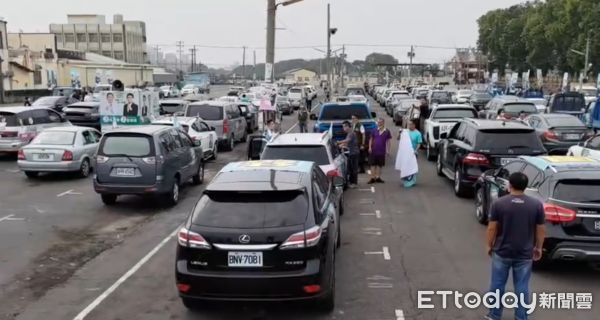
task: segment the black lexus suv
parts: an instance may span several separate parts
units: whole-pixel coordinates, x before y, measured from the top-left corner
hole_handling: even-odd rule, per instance
[[[533,156],[547,154],[534,129],[520,122],[512,121],[473,119],[466,118],[461,120],[447,133],[442,133],[438,151],[437,166],[437,172],[439,176],[445,176],[454,181],[454,191],[457,196],[463,197],[471,194],[474,183],[481,174],[487,170],[497,168],[513,160],[520,155],[529,155]]]
[[[570,260],[600,262],[600,162],[589,158],[562,156],[549,156],[535,157],[523,156],[495,170],[489,170],[479,178],[475,185],[476,195],[475,199],[476,217],[479,222],[483,224],[487,223],[490,212],[491,205],[496,199],[509,193],[508,186],[508,179],[511,174],[517,172],[522,172],[528,177],[529,183],[525,193],[543,202],[546,222],[546,238],[544,242],[542,261],[534,263],[538,266],[543,266],[554,260]]]
[[[330,312],[334,307],[335,283],[335,252],[340,243],[340,229],[339,210],[335,201],[338,192],[342,192],[343,179],[329,179],[315,163],[290,160],[263,160],[231,163],[221,170],[204,192],[179,232],[176,259],[176,280],[178,291],[184,305],[192,309],[199,308],[199,300],[267,301],[314,300],[317,307]]]

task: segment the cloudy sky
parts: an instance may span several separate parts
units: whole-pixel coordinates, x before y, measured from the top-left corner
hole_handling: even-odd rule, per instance
[[[313,48],[323,49],[326,44],[326,5],[330,2],[332,13],[332,26],[340,29],[332,41],[335,49],[346,43],[349,60],[362,59],[368,54],[375,51],[392,54],[401,61],[405,61],[410,44],[415,45],[416,62],[442,62],[452,56],[453,50],[447,48],[475,46],[477,38],[477,18],[489,10],[523,2],[519,0],[349,0],[305,0],[291,6],[279,8],[277,12],[277,27],[284,29],[277,31],[276,46],[280,47],[276,52],[276,60],[296,58],[315,58],[324,55]],[[237,47],[247,46],[247,63],[251,62],[254,49],[259,63],[265,60],[266,24],[266,0],[112,0],[92,1],[70,0],[55,0],[51,1],[35,1],[36,10],[31,10],[32,1],[10,1],[10,5],[1,7],[0,16],[8,20],[8,29],[12,32],[47,32],[49,23],[66,23],[66,14],[104,14],[110,24],[113,14],[120,13],[127,20],[142,20],[146,22],[149,45],[161,45],[162,52],[175,52],[175,41],[182,40],[188,47],[194,44],[208,47],[198,49],[198,57],[204,63],[214,67],[223,67],[242,62],[242,49]],[[207,48],[212,46],[233,48]]]

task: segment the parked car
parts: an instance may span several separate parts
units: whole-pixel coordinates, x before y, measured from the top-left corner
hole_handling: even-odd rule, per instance
[[[512,118],[518,118],[521,112],[523,112],[527,115],[540,113],[533,102],[513,96],[497,96],[490,101],[479,113],[479,117],[483,119],[496,119],[502,111],[505,113],[505,117],[509,119]]]
[[[160,88],[160,92],[164,98],[173,98],[178,97],[180,96],[180,92],[178,88],[174,86],[165,85],[167,86],[161,86]]]
[[[191,102],[186,100],[180,99],[165,99],[159,101],[159,114],[162,115],[171,115],[183,112],[188,104]]]
[[[461,104],[465,104],[469,103],[471,96],[475,93],[471,90],[458,90],[456,94],[456,103]]]
[[[4,152],[17,153],[19,149],[28,144],[37,134],[45,129],[53,127],[58,127],[71,126],[70,122],[60,114],[53,110],[47,108],[31,107],[2,107],[0,110],[0,153]]]
[[[477,112],[473,107],[462,104],[450,104],[448,105],[436,105],[431,112],[429,118],[424,121],[424,142],[426,149],[426,154],[427,160],[434,161],[437,156],[438,145],[441,133],[446,133],[450,131],[458,121],[464,118],[477,118]]]
[[[488,171],[480,177],[475,185],[476,191],[476,218],[481,223],[487,223],[491,206],[494,200],[509,193],[508,177],[517,171],[525,174],[529,180],[528,188],[524,191],[526,195],[536,198],[543,203],[545,215],[545,227],[546,231],[541,260],[533,263],[537,267],[547,266],[551,261],[570,261],[597,262],[600,245],[600,216],[598,212],[600,200],[600,162],[589,158],[560,156],[535,157],[523,156],[495,170]]]
[[[219,145],[228,151],[232,151],[237,141],[245,142],[248,134],[247,129],[247,121],[242,114],[238,105],[227,102],[217,101],[203,101],[190,104],[185,108],[184,116],[189,117],[201,117],[209,126],[214,127],[218,137]]]
[[[62,112],[63,108],[68,104],[68,97],[62,96],[44,96],[46,97],[41,97],[32,103],[32,106],[37,107],[49,108],[57,112]]]
[[[307,96],[305,88],[301,87],[294,87],[290,89],[288,93],[288,97],[290,101],[291,106],[296,110],[298,110],[300,106],[301,105],[305,103],[306,96]]]
[[[575,117],[567,114],[536,114],[528,117],[526,121],[530,126],[536,130],[544,146],[550,155],[556,154],[559,155],[565,155],[570,147],[588,139],[592,135],[582,121]]]
[[[175,267],[176,284],[184,306],[191,309],[201,309],[200,300],[257,300],[274,301],[307,300],[317,302],[313,305],[328,312],[333,311],[335,300],[335,252],[341,243],[340,220],[337,205],[337,199],[341,193],[341,179],[328,179],[315,163],[301,161],[275,160],[230,163],[219,172],[205,190],[177,235],[177,247]]]
[[[218,141],[216,133],[213,127],[210,127],[202,118],[194,117],[165,117],[154,121],[153,120],[152,125],[169,126],[177,126],[191,138],[194,143],[194,145],[201,146],[203,151],[203,157],[204,161],[212,159],[216,161],[218,154]]]
[[[360,87],[347,87],[345,90],[343,95],[346,96],[353,96],[355,95],[366,96],[366,92],[365,92],[364,88]]]
[[[528,155],[535,156],[547,153],[534,129],[519,122],[508,122],[491,120],[471,119],[462,119],[447,133],[440,134],[441,139],[439,143],[436,169],[439,176],[446,176],[454,182],[454,191],[457,196],[465,196],[471,193],[474,183],[481,174],[490,169],[494,169],[506,164],[520,155]]]
[[[410,95],[407,91],[401,90],[394,90],[396,91],[391,91],[383,106],[386,110],[386,113],[391,116],[393,114],[393,110],[395,106],[398,102],[399,101],[403,99],[411,99]]]
[[[348,180],[348,161],[346,156],[337,146],[328,132],[322,133],[291,133],[279,135],[275,137],[271,141],[267,143],[261,156],[261,160],[275,160],[279,159],[288,160],[311,161],[316,163],[328,177],[340,177],[344,179],[344,184],[346,187]],[[340,199],[340,206],[341,206],[343,199]]]
[[[76,172],[82,177],[88,177],[92,167],[92,159],[96,151],[101,135],[100,131],[90,128],[74,126],[67,127],[57,127],[47,129],[41,132],[27,145],[21,148],[18,152],[18,167],[29,178],[33,178],[37,177],[39,173],[56,172]]]
[[[247,132],[250,134],[257,130],[258,130],[258,110],[259,108],[252,103],[239,102],[238,107],[242,115],[246,119],[247,127]]]
[[[167,205],[176,205],[180,197],[180,187],[190,179],[195,184],[201,184],[204,180],[204,170],[203,151],[199,143],[195,144],[189,136],[181,130],[168,126],[143,125],[115,129],[103,135],[98,148],[94,163],[96,173],[93,182],[95,192],[101,195],[102,201],[107,205],[114,205],[119,195],[161,196]]]
[[[323,132],[331,130],[333,131],[333,140],[341,140],[345,138],[346,134],[343,130],[342,125],[343,121],[351,121],[353,115],[357,116],[364,127],[366,132],[370,132],[376,128],[375,113],[370,111],[368,105],[361,103],[328,103],[322,105],[318,117],[314,114],[310,115],[311,120],[315,120],[316,122],[313,129],[314,132]]]
[[[276,98],[275,103],[278,109],[285,115],[289,115],[293,114],[294,110],[294,109],[291,105],[289,97],[285,96],[281,96],[279,94]]]
[[[201,92],[202,90],[199,85],[193,84],[186,84],[181,90],[181,95],[184,96],[191,94],[197,94]]]
[[[82,126],[94,128],[101,131],[101,119],[99,110],[100,102],[78,102],[73,104],[69,105],[63,109],[64,117],[74,125],[77,126]]]
[[[595,135],[585,141],[573,146],[568,150],[567,155],[574,156],[589,157],[600,161],[600,135]]]
[[[582,117],[586,112],[586,103],[584,95],[580,93],[576,92],[569,92],[565,93],[558,93],[553,95],[550,100],[548,105],[547,112],[550,113],[563,113],[573,115],[578,117]]]
[[[393,116],[393,120],[396,126],[402,126],[403,124],[404,118],[409,110],[414,106],[418,106],[420,105],[420,101],[415,99],[403,99],[398,102],[394,109]]]
[[[489,93],[485,92],[479,92],[475,91],[470,97],[468,103],[478,111],[479,111],[485,107],[492,99],[492,97]]]
[[[593,86],[585,86],[580,90],[578,90],[578,92],[584,95],[584,100],[585,98],[586,105],[592,102],[596,102],[599,93],[598,88],[597,88]]]
[[[429,106],[433,106],[435,104],[452,104],[452,97],[449,91],[441,90],[431,90],[428,94],[427,99]]]

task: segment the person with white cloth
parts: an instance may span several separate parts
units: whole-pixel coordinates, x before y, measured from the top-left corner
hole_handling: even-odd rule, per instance
[[[396,170],[400,171],[400,176],[403,183],[404,187],[408,188],[414,186],[416,183],[416,179],[418,171],[418,165],[416,156],[410,136],[408,130],[401,130],[399,138],[399,145],[396,159],[395,168]]]

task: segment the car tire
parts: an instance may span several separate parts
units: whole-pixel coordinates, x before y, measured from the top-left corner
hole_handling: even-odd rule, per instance
[[[87,178],[89,175],[91,171],[91,168],[89,159],[84,159],[82,162],[78,173],[81,178]]]
[[[165,195],[165,202],[168,206],[172,207],[176,205],[179,201],[179,195],[180,197],[179,190],[179,178],[175,177],[170,189],[170,191],[166,194]]]
[[[475,206],[476,210],[475,211],[476,219],[480,224],[485,225],[487,224],[488,219],[486,207],[486,203],[484,193],[485,188],[483,187],[479,187],[476,189],[475,196]]]
[[[461,182],[462,178],[462,173],[458,167],[456,169],[455,167],[454,184],[454,189],[455,195],[462,198],[467,196],[467,193],[466,186]]]
[[[244,142],[248,141],[247,140],[247,134],[248,136],[247,132],[245,132],[241,140],[239,141]]]
[[[335,253],[332,258],[330,258],[334,260],[333,262],[331,280],[331,284],[329,290],[326,295],[321,298],[317,301],[317,308],[321,311],[328,313],[331,313],[335,308]]]
[[[427,142],[426,152],[426,156],[428,161],[434,161],[436,158],[436,156],[434,152],[434,148],[432,148]]]
[[[235,146],[235,141],[233,136],[231,136],[229,140],[226,141],[225,148],[226,151],[233,151],[233,150]]]
[[[438,176],[442,177],[444,176],[441,155],[442,154],[438,153],[436,164],[436,172]]]
[[[212,154],[210,159],[213,160],[217,160],[218,154],[218,148],[219,150],[217,143],[214,143],[214,148],[213,146]]]
[[[195,185],[201,185],[204,181],[204,176],[205,172],[204,169],[205,166],[203,161],[201,161],[197,174],[192,177],[192,183]]]
[[[34,171],[26,171],[24,172],[27,178],[33,179],[38,177],[39,173],[40,172]]]
[[[344,215],[344,201],[343,194],[341,200],[340,198],[339,207],[339,215],[342,216]]]
[[[102,194],[101,197],[103,203],[108,206],[112,206],[112,205],[116,204],[117,199],[117,195],[113,194]]]

